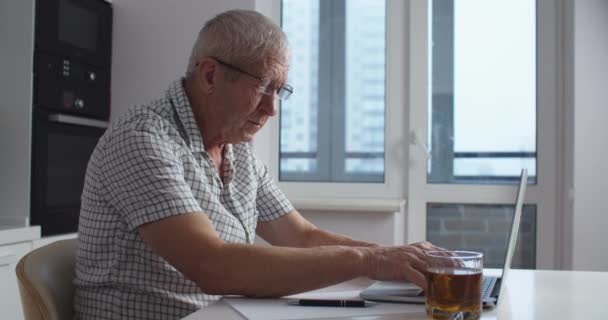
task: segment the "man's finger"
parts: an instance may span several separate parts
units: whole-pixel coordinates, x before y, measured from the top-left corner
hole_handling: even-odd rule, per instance
[[[426,279],[423,273],[417,270],[411,266],[406,267],[406,276],[408,280],[414,283],[424,290],[426,290],[427,285],[426,283]]]
[[[410,255],[410,259],[409,260],[412,267],[423,273],[426,273],[428,269],[427,264],[424,260],[414,255]]]
[[[413,254],[414,254],[421,259],[424,259],[426,252],[425,250],[419,247],[413,246],[411,246],[406,249],[409,251]]]

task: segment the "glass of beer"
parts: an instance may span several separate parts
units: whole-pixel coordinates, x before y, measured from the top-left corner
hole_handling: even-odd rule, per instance
[[[482,305],[481,297],[482,289],[483,254],[478,252],[458,251],[427,251],[426,256],[428,266],[426,300],[426,314],[433,319],[479,319],[481,315]]]

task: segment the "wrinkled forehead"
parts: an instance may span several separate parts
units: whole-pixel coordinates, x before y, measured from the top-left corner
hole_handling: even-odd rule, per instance
[[[263,62],[259,63],[254,67],[258,73],[261,77],[277,83],[282,84],[287,80],[288,72],[289,67],[287,59],[268,58],[263,60]]]

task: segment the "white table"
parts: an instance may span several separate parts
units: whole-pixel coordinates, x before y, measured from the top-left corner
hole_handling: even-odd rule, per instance
[[[507,282],[506,292],[497,308],[484,311],[482,319],[518,320],[569,319],[608,319],[608,302],[604,301],[606,296],[605,292],[608,287],[608,272],[543,271],[529,270],[511,270]],[[245,319],[225,302],[221,300],[182,319],[183,320],[216,319],[239,320]],[[425,319],[424,306],[419,305],[420,312],[414,314],[348,317],[332,318],[325,319],[388,320],[399,319]],[[366,288],[372,281],[365,279],[356,279],[339,285],[327,288],[323,291],[340,291]]]

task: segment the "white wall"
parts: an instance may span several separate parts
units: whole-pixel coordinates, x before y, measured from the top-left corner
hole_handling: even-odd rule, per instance
[[[572,267],[576,270],[597,270],[608,271],[608,252],[605,247],[608,242],[608,203],[606,199],[606,186],[608,179],[608,94],[608,1],[603,0],[574,1],[574,163],[574,176],[573,250]]]
[[[30,202],[30,177],[32,104],[33,66],[34,32],[34,1],[23,1],[1,1],[0,6],[0,55],[0,146],[2,153],[0,160],[0,176],[2,180],[0,184],[0,224],[24,226],[29,225]]]
[[[163,95],[172,81],[184,75],[191,49],[199,31],[207,20],[224,11],[231,9],[254,9],[254,0],[227,0],[217,1],[185,0],[176,1],[156,0],[113,0],[114,10],[112,67],[112,120],[134,105],[146,103]]]
[[[345,234],[355,239],[367,241],[387,245],[394,245],[403,244],[404,238],[404,212],[398,212],[391,213],[387,212],[349,212],[327,211],[318,211],[302,210],[302,215],[314,224],[330,231]]]

